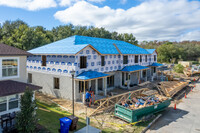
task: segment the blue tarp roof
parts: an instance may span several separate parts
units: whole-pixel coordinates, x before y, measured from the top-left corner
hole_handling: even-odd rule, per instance
[[[29,52],[33,54],[75,54],[81,50],[85,47],[89,45],[87,44],[75,45],[74,39],[75,41],[75,36],[73,36],[71,37],[57,41],[40,47],[30,50]]]
[[[109,74],[101,73],[102,72],[90,71],[87,71],[83,72],[76,77],[76,79],[85,80],[93,79],[103,77],[109,76]]]
[[[152,66],[156,67],[163,66],[163,64],[157,63],[153,63],[153,64],[149,66]]]
[[[114,40],[101,38],[89,37],[76,35],[48,44],[31,50],[27,52],[29,52],[33,54],[75,54],[85,47],[89,45],[89,44],[91,45],[98,51],[102,54],[121,54],[119,53],[126,54],[150,54],[147,50],[134,45],[123,41]],[[116,44],[117,48],[115,46]]]
[[[127,72],[131,72],[145,69],[148,69],[148,67],[138,65],[134,65],[132,66],[125,66],[121,71]]]
[[[157,49],[146,49],[150,54],[154,54],[152,53]]]

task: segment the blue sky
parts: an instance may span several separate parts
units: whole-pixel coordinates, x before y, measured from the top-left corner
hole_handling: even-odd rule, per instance
[[[0,23],[2,23],[6,20],[13,20],[20,19],[26,22],[31,26],[36,26],[41,25],[48,29],[51,29],[56,26],[61,25],[67,24],[71,23],[75,25],[83,25],[100,27],[104,27],[110,31],[116,31],[120,33],[133,33],[139,41],[148,40],[175,40],[179,41],[186,40],[200,40],[200,0],[132,0],[0,0]]]

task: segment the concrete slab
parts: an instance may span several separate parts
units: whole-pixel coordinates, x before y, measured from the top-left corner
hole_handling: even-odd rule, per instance
[[[89,125],[88,126],[88,133],[100,133],[101,131],[101,130],[93,127]],[[86,130],[87,126],[81,129],[74,133],[86,133]]]
[[[199,105],[200,97],[200,82],[198,82],[193,90],[193,91],[188,94],[186,99],[184,98],[182,99],[183,101],[177,105],[177,110],[174,110],[172,107],[167,109],[163,114],[163,115],[150,129],[147,133],[200,133],[200,103]]]

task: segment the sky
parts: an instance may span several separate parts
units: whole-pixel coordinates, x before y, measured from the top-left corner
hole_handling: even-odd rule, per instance
[[[19,19],[25,21],[28,25],[33,26],[42,26],[49,30],[56,26],[68,24],[87,26],[103,27],[111,32],[116,31],[120,33],[133,33],[137,40],[142,41],[147,40],[145,41],[161,40],[159,41],[167,40],[174,41],[195,40],[200,41],[200,0],[0,0],[0,24],[8,20],[15,20]]]

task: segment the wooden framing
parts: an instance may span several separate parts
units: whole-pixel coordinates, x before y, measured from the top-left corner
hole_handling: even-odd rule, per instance
[[[89,114],[89,117],[105,111],[106,110],[113,108],[115,105],[115,104],[125,100],[125,101],[136,96],[141,94],[143,92],[148,90],[148,88],[144,88],[140,89],[128,92],[121,94],[106,98],[95,101],[95,105],[97,105],[97,107],[93,112]]]
[[[188,85],[188,82],[176,81],[163,81],[165,82],[160,82],[160,86],[159,84],[158,87],[167,97],[172,97],[179,91]]]
[[[90,44],[88,44],[88,45],[76,53],[75,55],[79,54],[81,51],[88,47],[90,47],[94,50],[100,55],[102,54]]]

